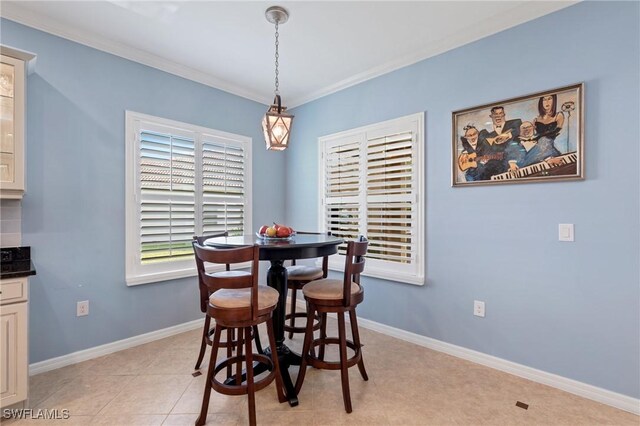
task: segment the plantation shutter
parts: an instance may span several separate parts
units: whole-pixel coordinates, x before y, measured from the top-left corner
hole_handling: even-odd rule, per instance
[[[346,240],[352,240],[363,234],[368,240],[367,265],[364,274],[408,283],[423,284],[424,272],[424,209],[421,191],[424,172],[421,153],[423,120],[421,113],[320,138],[321,146],[322,203],[321,218],[325,230]],[[330,258],[331,268],[340,269],[344,263],[338,259]],[[346,245],[339,248],[339,254],[345,254]]]
[[[357,238],[360,233],[360,224],[362,216],[361,199],[361,157],[360,153],[361,145],[361,139],[335,141],[326,145],[324,155],[325,196],[324,203],[325,229],[333,235],[347,240]],[[346,251],[346,244],[339,246],[339,253],[343,255]]]
[[[202,148],[203,164],[202,168],[203,230],[204,235],[227,230],[230,235],[242,235],[245,228],[245,178],[246,174],[245,151],[242,146],[220,138],[204,138]]]
[[[181,260],[192,256],[191,240],[195,230],[195,142],[193,138],[183,137],[143,129],[140,133],[139,158],[140,182],[140,221],[139,225],[140,239],[139,251],[141,264],[166,261]]]
[[[143,114],[126,111],[126,282],[129,286],[197,275],[192,246],[192,237],[227,231],[232,235],[242,235],[252,228],[251,187],[251,138],[248,137]]]
[[[366,234],[370,242],[367,257],[395,263],[410,263],[414,260],[415,242],[412,236],[415,231],[414,223],[415,213],[414,179],[413,136],[410,132],[367,140],[366,217]]]

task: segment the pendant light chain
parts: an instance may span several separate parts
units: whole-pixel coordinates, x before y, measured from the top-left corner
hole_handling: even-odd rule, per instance
[[[278,52],[279,42],[278,21],[276,21],[275,24],[275,91],[275,95],[279,95],[279,79],[278,77],[279,73],[278,69],[279,63],[279,50]]]
[[[294,116],[286,112],[287,108],[282,105],[281,97],[279,91],[279,25],[287,22],[289,17],[287,10],[279,6],[271,6],[265,12],[265,16],[268,22],[275,25],[275,96],[272,104],[266,112],[262,120],[262,126],[267,150],[282,151],[286,149],[290,142],[291,128]]]

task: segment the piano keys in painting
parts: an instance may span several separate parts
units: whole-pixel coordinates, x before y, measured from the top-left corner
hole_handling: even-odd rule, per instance
[[[490,180],[514,180],[528,177],[549,176],[558,176],[576,173],[576,164],[578,157],[577,152],[566,154],[556,158],[561,162],[559,164],[555,165],[546,161],[542,161],[522,168],[492,176]]]

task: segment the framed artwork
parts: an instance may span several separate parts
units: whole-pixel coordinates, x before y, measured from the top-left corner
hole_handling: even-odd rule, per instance
[[[452,186],[550,181],[584,179],[583,129],[584,85],[581,83],[453,112],[452,117]]]

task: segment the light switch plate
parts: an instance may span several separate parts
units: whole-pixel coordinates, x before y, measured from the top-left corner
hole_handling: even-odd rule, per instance
[[[572,242],[574,241],[574,225],[572,224],[559,224],[558,231],[559,232],[558,237],[559,241]]]

